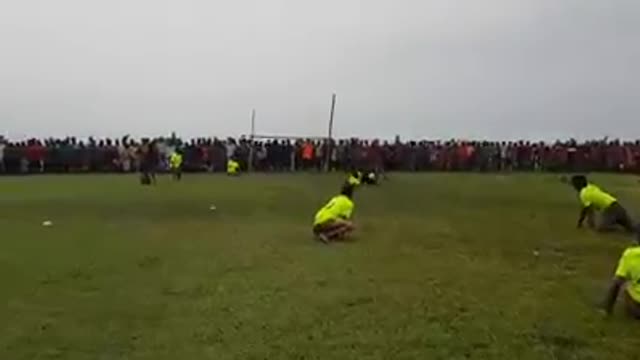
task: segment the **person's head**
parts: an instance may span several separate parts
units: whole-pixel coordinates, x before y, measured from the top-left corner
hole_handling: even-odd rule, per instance
[[[585,175],[575,175],[571,177],[571,183],[574,188],[578,191],[582,190],[584,188],[588,185],[588,181]]]
[[[354,186],[350,184],[346,183],[348,184],[344,184],[341,190],[341,195],[343,195],[351,199],[353,198]]]

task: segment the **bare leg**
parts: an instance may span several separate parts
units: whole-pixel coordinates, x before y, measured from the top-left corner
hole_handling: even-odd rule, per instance
[[[355,227],[351,222],[345,221],[339,223],[335,228],[327,232],[326,234],[330,240],[344,240],[350,233],[354,231]]]

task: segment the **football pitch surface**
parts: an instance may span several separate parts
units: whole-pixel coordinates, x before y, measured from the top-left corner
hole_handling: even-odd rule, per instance
[[[136,176],[52,176],[0,178],[0,359],[173,359],[616,359],[636,359],[640,350],[640,322],[628,319],[619,306],[612,318],[605,318],[596,310],[623,249],[632,242],[625,234],[602,235],[574,228],[579,208],[575,193],[555,175],[394,174],[379,187],[364,187],[355,192],[357,230],[352,242],[326,245],[311,240],[311,223],[314,212],[339,190],[343,175],[251,175],[238,178],[187,174],[180,184],[162,176],[157,187],[140,187]],[[592,180],[614,194],[635,216],[640,210],[640,183],[632,176],[594,175]],[[42,226],[47,219],[54,225]]]

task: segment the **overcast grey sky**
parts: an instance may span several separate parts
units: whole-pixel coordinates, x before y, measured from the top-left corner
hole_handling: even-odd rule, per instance
[[[338,94],[335,131],[339,136],[459,138],[540,138],[610,136],[640,138],[640,1],[632,0],[140,0],[0,0],[0,133],[11,137],[55,135],[157,135],[174,130],[183,135],[236,135],[249,132],[249,115],[253,106],[258,110],[257,132],[324,136],[332,91]]]

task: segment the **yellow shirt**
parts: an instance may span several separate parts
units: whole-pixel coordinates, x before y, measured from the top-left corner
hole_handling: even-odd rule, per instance
[[[581,203],[585,207],[593,206],[597,210],[601,210],[605,209],[618,200],[616,198],[605,192],[595,185],[589,183],[586,187],[581,190],[579,195]]]
[[[239,163],[233,160],[228,160],[227,165],[227,173],[232,175],[236,174],[239,170],[240,166]]]
[[[629,294],[631,298],[640,303],[640,246],[634,246],[625,250],[619,262],[615,275],[627,280],[626,290]]]
[[[350,174],[347,180],[348,183],[353,186],[357,186],[361,184],[361,181],[362,175],[359,171],[356,175],[352,174]]]
[[[182,155],[178,153],[172,153],[170,157],[170,167],[176,169],[180,167],[182,165],[183,159]]]
[[[354,203],[351,199],[344,195],[339,195],[334,197],[322,208],[317,212],[314,221],[314,226],[322,224],[339,219],[349,219],[352,215],[354,207]]]

